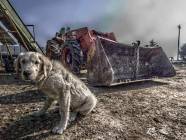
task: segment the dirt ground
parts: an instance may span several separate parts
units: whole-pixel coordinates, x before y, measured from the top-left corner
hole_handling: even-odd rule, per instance
[[[85,117],[78,117],[76,121],[72,122],[64,132],[63,135],[55,135],[51,133],[51,129],[59,122],[59,116],[56,105],[53,106],[45,116],[39,117],[32,117],[30,114],[34,111],[38,110],[43,104],[45,96],[36,89],[33,85],[14,79],[14,75],[9,75],[4,73],[0,73],[0,140],[12,139],[14,140],[19,139],[42,140],[59,140],[63,139],[68,140],[78,139],[113,140],[117,139],[126,140],[168,140],[185,140],[186,138],[186,67],[176,67],[178,75],[172,78],[156,80],[117,86],[108,88],[109,87],[98,87],[100,88],[90,87],[90,88],[96,95],[98,99],[98,104],[92,113]]]

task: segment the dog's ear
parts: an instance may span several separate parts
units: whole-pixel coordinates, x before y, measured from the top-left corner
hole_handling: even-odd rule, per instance
[[[19,72],[20,67],[21,68],[20,60],[21,58],[24,54],[22,51],[15,60],[14,63],[14,67],[17,75]]]
[[[48,58],[41,54],[39,54],[39,58],[42,62],[41,66],[41,70],[44,74],[45,77],[47,77],[49,72],[50,72],[52,68],[52,64],[50,60]]]

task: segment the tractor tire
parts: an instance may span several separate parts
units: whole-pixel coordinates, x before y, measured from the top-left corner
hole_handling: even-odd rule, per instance
[[[77,42],[79,41],[70,41],[67,43],[68,44],[64,46],[62,56],[63,62],[64,62],[66,67],[71,71],[76,74],[79,74],[81,69],[82,60],[83,56],[82,55],[82,51],[79,43]]]
[[[60,48],[61,49],[58,43],[59,42],[57,42],[54,40],[50,40],[47,42],[46,53],[47,57],[49,57],[51,59],[55,60],[59,60],[60,56],[60,50],[61,52]]]

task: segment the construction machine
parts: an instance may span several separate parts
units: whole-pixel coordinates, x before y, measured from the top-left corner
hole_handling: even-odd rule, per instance
[[[174,68],[167,57],[165,53],[161,47],[156,45],[155,47],[142,47],[139,42],[131,45],[123,44],[118,42],[115,37],[114,33],[104,33],[93,30],[88,29],[87,27],[76,29],[71,31],[69,27],[67,31],[62,27],[61,31],[56,33],[56,36],[47,42],[46,53],[48,57],[52,59],[56,59],[62,62],[68,69],[78,75],[82,69],[87,69],[87,78],[90,83],[97,86],[110,86],[135,81],[139,81],[149,79],[153,77],[168,77],[176,75]]]
[[[87,64],[91,58],[93,54],[92,54],[95,48],[95,42],[97,38],[97,36],[99,36],[112,40],[116,40],[114,33],[104,33],[98,32],[94,30],[90,30],[86,27],[74,30],[70,30],[70,29],[71,28],[67,27],[67,31],[65,31],[66,29],[62,28],[59,33],[56,33],[56,36],[50,40],[47,41],[46,52],[46,54],[49,58],[54,59],[60,60],[63,64],[73,72],[77,74],[80,73],[80,70],[87,68]]]
[[[13,62],[16,57],[19,54],[14,54],[12,50],[13,50],[13,46],[20,46],[20,50],[30,51],[34,51],[43,53],[43,51],[36,41],[35,42],[35,37],[31,34],[27,27],[22,20],[12,5],[8,0],[0,0],[0,48],[1,46],[0,57],[1,61],[5,67],[5,70],[8,72],[13,71]],[[6,48],[7,51],[6,52],[2,52],[2,47]]]
[[[87,77],[88,81],[94,85],[109,86],[133,81],[137,81],[147,79],[154,77],[165,77],[174,76],[175,72],[174,68],[167,57],[163,50],[160,46],[152,47],[143,47],[138,44],[140,43],[135,43],[132,45],[123,44],[118,42],[115,37],[114,33],[105,33],[99,32],[86,27],[77,29],[71,31],[70,28],[61,28],[60,33],[57,32],[55,37],[48,41],[47,42],[46,53],[48,57],[52,59],[56,59],[62,62],[68,69],[77,74],[79,74],[81,70],[86,69],[87,71]],[[10,47],[13,45],[17,44],[23,48],[27,51],[35,51],[43,53],[42,49],[40,47],[24,23],[19,16],[16,11],[8,0],[1,0],[0,3],[0,45],[7,47],[8,52],[8,56],[3,54],[0,58],[4,59],[4,62],[8,70],[12,69],[13,61],[16,56],[11,54]]]

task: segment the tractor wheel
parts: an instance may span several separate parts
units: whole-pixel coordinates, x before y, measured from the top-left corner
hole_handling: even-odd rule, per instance
[[[68,45],[67,45],[63,48],[62,55],[62,61],[65,66],[71,71],[76,74],[79,74],[81,69],[81,65],[82,61],[81,63],[82,57],[82,51],[78,42],[77,41],[73,41],[73,42],[68,43]]]
[[[47,57],[51,58],[49,59],[59,60],[60,56],[60,47],[58,43],[59,42],[57,42],[54,40],[50,40],[47,42],[46,53]]]

